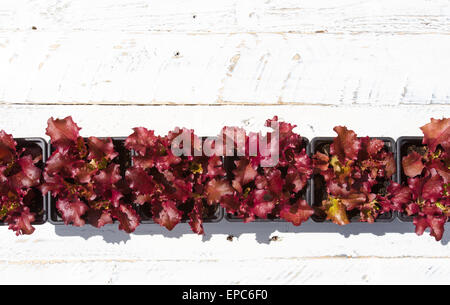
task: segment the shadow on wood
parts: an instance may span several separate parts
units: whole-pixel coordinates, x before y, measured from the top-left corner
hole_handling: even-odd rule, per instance
[[[281,222],[275,223],[270,222],[266,223],[233,223],[223,220],[217,224],[204,224],[205,234],[202,239],[205,242],[210,240],[213,235],[220,234],[225,235],[224,237],[231,241],[234,237],[238,238],[244,234],[255,234],[255,238],[258,243],[265,244],[269,244],[277,239],[277,234],[290,233],[302,234],[315,233],[339,233],[347,238],[353,235],[364,234],[372,234],[378,236],[382,236],[388,233],[398,233],[402,234],[414,232],[414,227],[412,223],[403,223],[398,220],[388,223],[377,223],[373,224],[361,223],[352,223],[346,226],[341,227],[332,223],[316,223],[309,221],[297,227],[290,224]],[[55,233],[60,236],[79,236],[87,240],[88,239],[95,236],[102,236],[105,242],[110,243],[115,243],[126,242],[131,239],[130,235],[122,231],[119,231],[116,225],[108,225],[99,229],[88,225],[81,228],[70,226],[55,226]],[[157,224],[143,224],[132,234],[139,235],[160,235],[166,238],[180,238],[184,235],[194,234],[191,230],[188,224],[180,224],[171,231],[169,231]],[[444,235],[441,243],[446,246],[450,240],[450,236]]]

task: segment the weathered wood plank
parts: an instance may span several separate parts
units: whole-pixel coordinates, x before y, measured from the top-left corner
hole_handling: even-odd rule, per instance
[[[334,226],[307,224],[294,232],[286,224],[232,224],[225,222],[213,225],[206,225],[206,230],[214,233],[203,238],[190,233],[187,224],[180,225],[171,233],[155,225],[143,225],[131,236],[119,232],[110,225],[102,229],[54,227],[48,224],[40,228],[34,235],[18,238],[4,228],[0,228],[2,243],[0,250],[0,283],[90,283],[142,283],[165,284],[189,283],[194,284],[249,284],[342,283],[430,283],[447,282],[450,274],[447,238],[444,245],[428,237],[419,238],[413,233],[386,233],[379,237],[380,230],[370,229],[378,234],[357,233],[362,226],[354,225],[342,230]],[[409,230],[413,227],[394,223],[385,225],[392,229]],[[278,241],[269,243],[269,236],[278,235]],[[236,236],[231,242],[227,240],[228,233]]]
[[[91,0],[87,1],[69,0],[45,0],[41,1],[25,0],[3,0],[0,7],[0,30],[27,30],[35,26],[38,30],[59,31],[84,30],[114,31],[158,31],[181,32],[223,32],[227,33],[246,32],[349,33],[353,34],[364,33],[413,33],[450,33],[450,25],[449,21],[450,7],[448,0],[427,1],[423,0],[365,0],[361,1],[349,0],[340,1],[326,0],[315,1],[311,0],[298,1],[294,0],[212,0],[136,0],[132,1],[122,0]]]
[[[320,136],[334,136],[333,126],[346,125],[362,136],[387,136],[395,139],[405,135],[421,135],[419,127],[429,122],[430,118],[450,117],[450,105],[430,105],[425,107],[420,105],[382,106],[359,105],[325,106],[280,105],[276,106],[241,106],[233,105],[211,106],[130,106],[82,105],[78,106],[66,105],[1,105],[0,128],[12,133],[17,137],[41,136],[46,138],[45,133],[47,121],[51,116],[62,118],[68,115],[72,115],[75,121],[82,127],[81,134],[85,136],[126,136],[132,133],[132,127],[142,126],[152,129],[159,134],[165,134],[176,126],[194,129],[200,136],[213,136],[218,134],[223,126],[239,126],[251,131],[259,131],[264,124],[265,120],[277,115],[284,120],[298,125],[297,130],[300,134],[309,138]]]
[[[211,34],[205,35],[105,32],[9,32],[0,34],[0,103],[63,104],[284,104],[317,104],[330,105],[353,104],[387,105],[410,104],[450,104],[450,87],[442,72],[450,70],[450,35],[373,35],[369,34],[353,36],[329,35],[267,34]]]
[[[362,284],[447,284],[450,274],[449,259],[416,259],[412,258],[392,259],[379,259],[375,258],[361,259],[335,258],[337,259],[301,259],[279,260],[219,260],[195,262],[177,261],[139,261],[135,262],[123,261],[72,261],[50,262],[45,261],[0,263],[0,284],[24,284],[29,283],[52,284],[145,284],[220,284]]]

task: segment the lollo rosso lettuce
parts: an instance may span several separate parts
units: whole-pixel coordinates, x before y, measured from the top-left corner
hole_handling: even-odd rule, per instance
[[[450,169],[450,118],[445,118],[440,120],[431,118],[431,122],[421,127],[424,136],[422,141],[423,147],[410,147],[409,153],[402,158],[403,173],[407,176],[407,186],[395,185],[391,192],[393,195],[393,209],[414,217],[413,222],[416,228],[416,233],[421,236],[427,228],[430,228],[430,235],[434,237],[437,241],[441,240],[444,232],[444,225],[448,221],[450,214],[450,197],[449,193]]]
[[[42,155],[33,158],[32,154],[27,154],[25,149],[18,149],[17,144],[11,135],[6,133],[2,130],[0,133],[0,196],[0,219],[9,225],[9,229],[15,231],[17,236],[23,234],[28,235],[33,233],[35,229],[32,224],[35,220],[35,214],[30,211],[30,196],[33,196],[32,189],[40,185],[41,174],[41,170],[34,165],[42,159]]]
[[[54,150],[47,162],[44,172],[44,182],[41,187],[42,194],[50,192],[56,200],[56,207],[66,225],[83,226],[87,222],[92,225],[99,228],[116,220],[119,222],[119,229],[129,233],[133,232],[139,224],[139,218],[132,206],[124,201],[124,194],[126,190],[120,171],[120,166],[116,161],[118,154],[115,150],[111,138],[101,139],[91,136],[87,140],[79,135],[80,129],[70,117],[62,119],[49,118],[46,133],[51,139],[51,144]]]
[[[242,219],[246,222],[251,222],[258,218],[265,219],[281,218],[297,226],[309,219],[314,212],[305,199],[305,192],[308,180],[312,172],[311,161],[306,152],[302,137],[293,131],[296,125],[278,121],[278,116],[266,121],[266,126],[274,129],[277,133],[268,133],[264,135],[260,133],[246,133],[243,129],[235,127],[225,127],[220,135],[225,143],[232,143],[231,147],[227,146],[223,151],[235,155],[226,159],[231,163],[228,183],[224,182],[217,197],[227,213]]]
[[[338,126],[333,129],[337,134],[330,146],[315,153],[313,157],[314,172],[322,177],[326,185],[327,198],[322,201],[317,214],[326,214],[326,219],[340,225],[345,225],[350,222],[349,217],[359,215],[359,221],[373,223],[381,214],[392,211],[388,191],[388,185],[392,185],[392,177],[396,170],[394,155],[384,148],[384,142],[379,139],[372,139],[368,137],[358,138],[354,131],[350,130],[343,126]]]
[[[126,178],[133,193],[135,203],[145,209],[146,214],[151,216],[155,222],[171,231],[183,219],[189,220],[192,231],[198,234],[204,234],[203,220],[218,209],[220,194],[227,191],[228,186],[225,180],[225,172],[222,165],[222,158],[216,154],[207,157],[202,151],[202,140],[195,135],[193,130],[176,128],[165,136],[156,136],[153,131],[138,126],[126,141],[126,147],[134,152],[132,167],[126,171]],[[173,149],[183,150],[184,154],[174,154]],[[181,136],[185,140],[178,143]]]

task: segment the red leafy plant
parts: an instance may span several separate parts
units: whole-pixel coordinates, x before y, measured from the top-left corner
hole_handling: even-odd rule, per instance
[[[220,135],[223,139],[223,143],[232,143],[232,147],[225,147],[225,153],[234,154],[236,157],[227,157],[227,161],[230,165],[230,182],[222,185],[219,195],[221,204],[229,214],[242,219],[246,222],[251,222],[258,218],[265,219],[283,219],[297,226],[309,219],[314,212],[305,199],[305,193],[308,180],[312,173],[311,160],[306,152],[305,145],[301,136],[292,130],[297,126],[284,122],[279,122],[276,116],[272,119],[267,120],[265,126],[273,128],[273,132],[267,132],[265,136],[261,133],[246,133],[243,129],[235,127],[225,127]],[[273,160],[276,156],[279,162],[268,162]]]
[[[2,130],[0,133],[0,191],[0,219],[9,225],[9,229],[15,231],[17,235],[25,234],[28,235],[33,233],[35,229],[32,224],[35,220],[35,213],[31,212],[30,207],[36,194],[33,190],[40,185],[41,171],[36,165],[42,158],[42,153],[34,158],[25,148],[19,149],[16,142],[11,135],[6,133]]]
[[[129,233],[133,232],[139,224],[139,217],[131,205],[124,202],[125,184],[120,173],[120,166],[117,162],[118,154],[115,149],[111,138],[102,139],[94,137],[84,138],[79,135],[80,129],[70,116],[63,119],[49,119],[46,133],[51,139],[51,145],[54,150],[47,162],[44,173],[45,183],[40,187],[43,194],[50,192],[56,199],[56,207],[66,225],[83,226],[87,222],[94,226],[99,228],[116,220],[119,222],[119,229]]]
[[[164,136],[156,136],[153,131],[139,126],[126,140],[126,147],[134,152],[133,165],[126,173],[126,178],[134,195],[134,202],[142,208],[145,214],[152,218],[155,222],[170,230],[183,220],[188,220],[193,232],[200,234],[204,234],[203,221],[209,217],[217,211],[219,194],[227,187],[225,179],[225,172],[222,165],[222,158],[214,153],[209,157],[202,153],[202,139],[196,136],[193,130],[177,128]],[[174,153],[174,149],[182,150],[184,154]],[[178,141],[181,137],[184,141]]]
[[[345,225],[349,223],[351,218],[359,215],[360,221],[372,223],[382,214],[390,211],[389,196],[387,189],[392,182],[391,178],[396,171],[395,160],[392,152],[387,151],[383,140],[366,137],[358,138],[355,132],[343,126],[338,126],[333,129],[338,134],[330,145],[325,145],[313,155],[313,164],[315,173],[322,177],[326,187],[326,196],[318,208],[318,214],[339,225]]]
[[[422,142],[423,146],[417,145],[410,145],[408,148],[408,154],[402,158],[402,165],[403,171],[407,179],[407,186],[395,185],[391,191],[393,195],[393,209],[414,217],[413,222],[416,228],[416,233],[421,236],[427,228],[430,228],[430,235],[435,237],[437,241],[441,240],[444,232],[444,225],[448,221],[450,214],[450,198],[449,194],[450,168],[450,118],[442,119],[431,119],[431,122],[421,127],[424,136]]]

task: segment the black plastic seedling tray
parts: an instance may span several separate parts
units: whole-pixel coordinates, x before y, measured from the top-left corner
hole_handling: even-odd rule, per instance
[[[230,180],[234,177],[232,171],[236,168],[234,161],[239,160],[239,157],[224,157],[224,167]],[[285,222],[287,221],[281,218],[268,215],[267,219],[256,217],[253,222]],[[228,213],[224,212],[226,220],[230,222],[243,222],[243,219],[235,215]],[[301,194],[302,198],[309,202],[309,195],[308,197],[310,186],[310,180],[308,180],[307,185],[304,189]],[[302,148],[306,148],[306,152],[309,157],[310,155],[310,150],[309,139],[305,137],[302,137]]]
[[[125,143],[126,137],[111,137],[115,149],[119,154],[118,160],[120,165],[121,175],[125,178],[125,171],[132,166],[132,158],[133,152],[125,148]],[[49,222],[55,225],[64,225],[64,222],[56,208],[56,201],[54,197],[53,198],[49,192],[48,196],[49,208],[48,214]],[[140,206],[138,205],[132,204],[140,217],[140,224],[154,224],[152,216],[148,211],[150,210],[147,205]],[[203,219],[204,223],[212,223],[219,222],[223,217],[223,212],[222,208],[218,206],[214,211],[209,211],[208,216]],[[125,201],[132,203],[132,195],[131,194],[125,194]],[[50,143],[48,145],[48,155],[51,156],[53,149]],[[184,217],[181,222],[185,223],[190,220]]]
[[[207,212],[203,218],[203,223],[215,223],[219,222],[223,219],[224,215],[224,210],[219,204],[214,207],[208,205],[205,201],[204,206]],[[141,219],[141,224],[153,224],[157,223],[153,220],[153,216],[148,202],[146,204],[137,207],[138,212]],[[178,208],[183,211],[191,211],[193,204],[193,202],[189,201],[184,204],[179,205]],[[183,215],[181,223],[188,223],[189,219],[187,215]],[[203,141],[207,139],[207,137],[200,137]],[[131,152],[134,154],[134,151]]]
[[[120,170],[122,177],[125,177],[125,173],[126,169],[130,167],[131,163],[131,156],[130,152],[126,149],[124,144],[126,137],[111,137],[114,145],[115,150],[119,153],[118,160],[119,165],[120,163]],[[49,205],[48,214],[48,218],[49,222],[55,225],[64,225],[64,222],[62,218],[56,208],[56,201],[54,197],[53,198],[50,191],[47,196]],[[49,141],[48,146],[48,156],[50,157],[54,150],[52,146]],[[124,194],[126,199],[131,194]],[[100,139],[104,139],[106,137],[100,137]]]
[[[45,166],[45,163],[47,159],[47,150],[46,143],[44,139],[35,137],[30,138],[17,138],[13,139],[17,142],[17,150],[25,149],[25,153],[30,154],[34,157],[39,157],[37,156],[42,155],[42,160],[35,165],[43,171]],[[31,212],[35,213],[35,220],[32,225],[39,225],[43,224],[47,222],[47,211],[48,207],[47,200],[46,196],[43,196],[38,188],[33,188],[32,190],[34,198],[31,199],[31,203],[29,206]],[[0,226],[7,225],[4,221],[0,221]]]
[[[325,197],[327,193],[325,185],[323,179],[320,175],[313,175],[310,187],[310,203],[313,208],[320,207],[322,201]],[[332,137],[315,137],[311,142],[310,146],[310,150],[312,155],[321,150],[325,145],[329,145],[333,142],[334,138]],[[394,158],[396,155],[396,147],[395,142],[392,138],[386,137],[373,137],[381,140],[385,142],[385,148],[394,153]],[[393,221],[395,217],[395,213],[389,212],[390,213],[381,214],[375,221],[375,223],[384,223]],[[313,221],[321,223],[326,222],[332,222],[329,220],[325,220],[325,217],[316,213],[311,217]],[[356,215],[349,217],[350,223],[359,222],[360,218],[359,215]],[[397,182],[397,172],[392,177],[392,181]],[[398,173],[398,167],[397,170]]]
[[[397,139],[396,147],[397,153],[397,178],[399,182],[404,185],[407,185],[407,176],[404,174],[402,166],[402,158],[408,154],[408,149],[412,146],[424,146],[422,143],[423,137],[413,136],[404,136]],[[399,212],[398,217],[401,221],[406,222],[412,222],[414,217],[413,216],[409,216],[405,213]]]
[[[215,208],[209,206],[205,202],[204,207],[208,208],[206,215],[203,219],[203,223],[215,223],[220,222],[223,218],[224,214],[223,210],[219,205]],[[151,211],[148,203],[138,207],[138,212],[141,218],[141,224],[156,224],[152,217]],[[186,210],[191,210],[190,206],[194,203],[187,202],[187,203],[181,205],[176,208],[183,211],[183,206],[186,206]],[[189,218],[184,215],[180,222],[183,223],[189,223]]]

